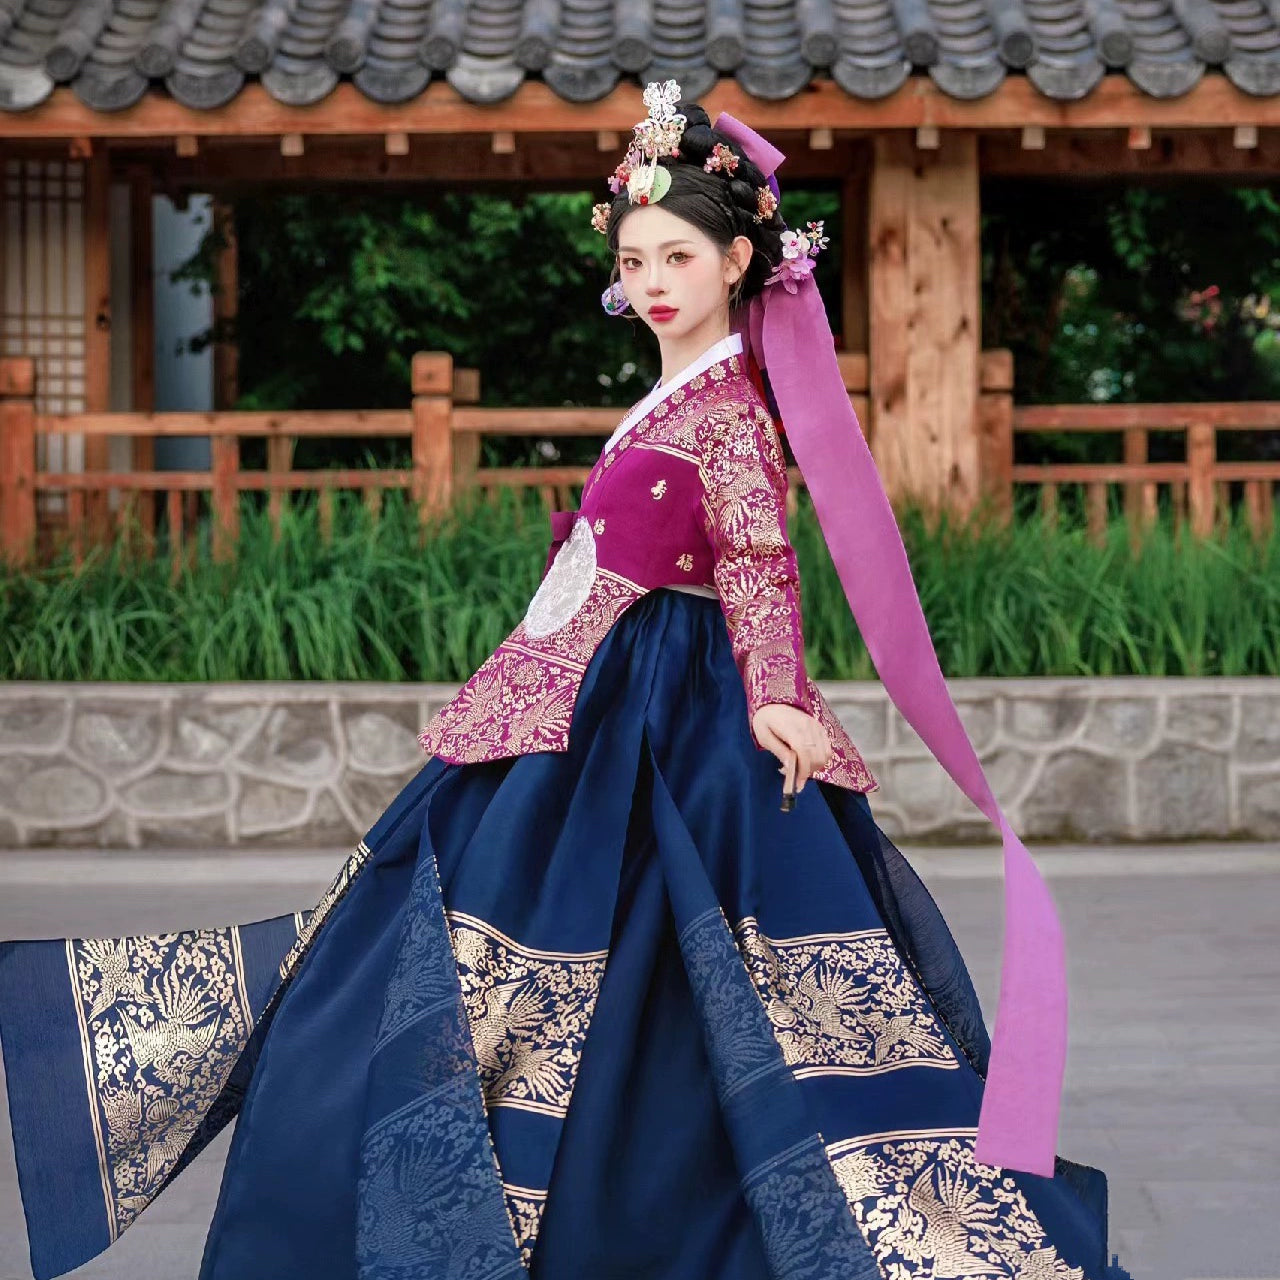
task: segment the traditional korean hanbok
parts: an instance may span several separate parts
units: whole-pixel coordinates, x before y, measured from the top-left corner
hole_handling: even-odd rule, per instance
[[[1049,1174],[992,1165],[974,1153],[991,1047],[966,967],[932,898],[871,814],[876,780],[804,669],[796,559],[786,534],[786,468],[779,435],[736,331],[658,387],[624,418],[585,484],[579,511],[559,514],[544,579],[519,626],[421,733],[429,759],[360,842],[319,904],[294,916],[162,935],[11,942],[0,947],[0,1020],[14,1138],[35,1276],[58,1276],[108,1247],[227,1122],[236,1119],[200,1280],[642,1280],[1127,1280],[1107,1251],[1107,1183],[1101,1171],[1056,1157]],[[805,709],[827,726],[833,758],[784,812],[778,761],[753,738],[751,713],[777,701]]]

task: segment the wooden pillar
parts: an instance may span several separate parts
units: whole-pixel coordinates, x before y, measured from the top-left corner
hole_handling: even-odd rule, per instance
[[[110,412],[111,335],[112,323],[109,207],[110,195],[110,158],[104,142],[98,142],[84,161],[85,193],[84,216],[85,328],[85,410],[91,413]],[[92,541],[100,545],[106,540],[108,515],[107,492],[89,491],[85,500],[85,512]],[[86,436],[84,443],[84,471],[108,471],[109,437],[102,433]]]
[[[127,175],[130,195],[130,223],[131,381],[130,408],[137,412],[153,412],[155,405],[155,347],[153,241],[153,179],[150,167],[139,165],[130,169]],[[155,517],[154,495],[133,493],[125,497],[126,515],[131,524],[136,521],[142,544],[140,550],[148,558],[154,553]],[[155,465],[155,446],[153,437],[131,437],[133,470],[152,471]]]
[[[216,278],[213,294],[214,343],[213,348],[213,399],[215,411],[227,411],[233,408],[238,397],[238,349],[234,336],[238,299],[238,255],[233,206],[223,199],[214,198],[212,214],[219,243]],[[236,435],[220,434],[211,438],[213,549],[214,560],[225,563],[234,557],[239,538],[240,494],[238,484],[240,465],[240,440]],[[321,493],[321,514],[326,512],[328,499]]]
[[[972,509],[981,491],[981,459],[978,408],[980,368],[980,267],[978,153],[976,134],[943,130],[936,148],[918,149],[912,132],[895,131],[876,136],[869,194],[870,296],[869,370],[870,442],[887,491],[895,502],[912,497],[932,512],[944,507],[962,515]]]
[[[238,398],[238,346],[235,340],[235,326],[238,307],[238,248],[233,204],[221,198],[216,198],[213,203],[213,215],[220,239],[217,261],[217,275],[213,298],[215,343],[213,352],[214,366],[214,409],[220,411],[233,409]]]
[[[35,492],[36,458],[35,363],[30,357],[0,358],[0,560],[14,567],[24,567],[33,559],[36,542],[36,515]]]
[[[851,149],[850,164],[841,181],[841,320],[840,349],[845,352],[867,353],[868,347],[869,313],[868,286],[868,183],[871,167],[871,148],[860,144]]]
[[[412,496],[417,505],[423,533],[432,518],[446,513],[453,500],[454,470],[452,416],[453,363],[449,352],[416,352],[411,363],[412,410]]]

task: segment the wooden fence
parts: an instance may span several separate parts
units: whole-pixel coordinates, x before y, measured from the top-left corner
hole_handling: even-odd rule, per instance
[[[1233,483],[1238,483],[1248,526],[1258,541],[1269,537],[1274,523],[1280,460],[1232,461],[1218,457],[1220,438],[1231,432],[1270,432],[1280,439],[1280,403],[1264,401],[1014,406],[1012,358],[1008,351],[983,352],[979,418],[982,483],[1003,519],[1013,516],[1015,485],[1038,489],[1038,509],[1049,524],[1059,520],[1059,490],[1081,486],[1088,534],[1100,541],[1108,523],[1111,491],[1118,489],[1125,518],[1134,539],[1157,518],[1160,488],[1164,486],[1176,529],[1186,523],[1197,538],[1220,534],[1231,512]],[[1106,463],[1015,463],[1015,437],[1033,434],[1082,432],[1121,435],[1122,460]],[[1170,432],[1183,437],[1183,460],[1152,462],[1148,453],[1152,432]]]
[[[483,435],[522,435],[549,438],[606,437],[616,428],[621,412],[615,408],[508,408],[480,406],[477,370],[455,369],[449,353],[423,352],[412,358],[412,401],[408,410],[259,412],[255,411],[148,413],[110,412],[44,416],[36,412],[34,363],[28,358],[0,358],[0,558],[23,565],[52,549],[61,534],[78,560],[86,548],[139,530],[141,555],[155,554],[155,505],[141,500],[148,494],[163,495],[174,575],[189,561],[197,545],[190,535],[200,515],[192,499],[207,493],[214,559],[230,559],[238,537],[241,494],[267,491],[269,516],[277,529],[289,492],[316,491],[322,536],[330,530],[335,491],[358,490],[376,514],[387,489],[409,490],[424,521],[447,510],[457,493],[469,487],[535,489],[549,510],[572,508],[591,466],[480,467]],[[212,467],[199,471],[158,470],[43,472],[37,468],[36,438],[60,433],[120,437],[209,437]],[[296,469],[292,458],[299,438],[409,438],[410,466],[406,469]],[[855,409],[865,421],[866,357],[840,357]],[[266,467],[252,470],[241,466],[241,440],[266,439]],[[60,530],[40,507],[40,493],[65,493],[66,510]],[[801,473],[792,467],[792,508]],[[111,493],[120,495],[113,509],[107,498]]]
[[[142,501],[146,495],[162,496],[174,573],[191,558],[200,493],[208,494],[213,557],[222,561],[234,555],[242,493],[265,492],[276,529],[289,492],[316,491],[322,534],[331,528],[334,491],[358,490],[375,514],[387,489],[408,490],[425,520],[444,511],[463,488],[535,488],[550,509],[570,509],[590,470],[589,466],[480,467],[481,436],[602,437],[612,433],[620,415],[616,408],[500,408],[480,406],[477,371],[455,368],[448,353],[423,352],[412,359],[412,402],[406,410],[351,411],[38,414],[33,360],[0,358],[0,559],[30,564],[60,531],[78,557],[85,548],[137,530],[143,555],[155,554],[156,502]],[[1120,486],[1125,514],[1135,535],[1156,516],[1159,486],[1167,486],[1174,517],[1200,536],[1211,536],[1229,507],[1231,482],[1241,482],[1249,524],[1260,538],[1271,530],[1280,461],[1230,462],[1217,458],[1221,433],[1280,429],[1280,404],[1265,402],[1117,405],[1014,406],[1012,356],[1006,351],[983,352],[978,400],[979,494],[991,496],[998,518],[1012,517],[1015,485],[1037,486],[1043,518],[1057,520],[1060,488],[1083,485],[1089,532],[1099,538],[1107,524],[1109,491]],[[212,467],[203,471],[41,472],[36,465],[38,437],[61,433],[121,437],[209,437]],[[293,454],[299,438],[409,438],[410,466],[402,469],[296,469]],[[1113,463],[1014,464],[1017,434],[1079,431],[1122,433],[1124,460]],[[855,411],[875,439],[868,412],[866,355],[842,354],[839,360]],[[1185,461],[1150,462],[1147,442],[1152,431],[1180,431],[1186,438]],[[63,493],[66,507],[61,531],[49,527],[37,497],[40,493]],[[266,439],[266,468],[241,466],[241,440]],[[791,507],[803,479],[792,467]]]

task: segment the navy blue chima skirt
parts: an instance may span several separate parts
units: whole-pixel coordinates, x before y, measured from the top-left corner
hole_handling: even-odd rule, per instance
[[[128,938],[5,943],[0,949],[0,1019],[19,1172],[36,1277],[57,1276],[110,1245],[225,1123],[237,1120],[199,1280],[763,1280],[902,1280],[940,1277],[1129,1280],[1107,1250],[1106,1180],[1101,1171],[1060,1159],[1052,1179],[979,1164],[972,1154],[989,1045],[969,975],[933,899],[873,819],[866,796],[812,781],[784,814],[777,760],[750,740],[743,690],[717,600],[659,589],[628,608],[593,657],[576,703],[569,750],[459,767],[432,757],[377,821],[314,911],[227,928]]]

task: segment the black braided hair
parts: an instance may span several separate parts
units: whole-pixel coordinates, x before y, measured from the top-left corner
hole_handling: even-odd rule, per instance
[[[697,227],[724,252],[738,235],[745,235],[755,248],[742,282],[739,300],[744,303],[760,293],[766,279],[782,259],[781,233],[788,228],[777,210],[761,222],[754,221],[758,212],[757,189],[767,186],[767,179],[732,139],[714,129],[704,109],[695,103],[677,103],[675,110],[687,117],[677,157],[661,156],[657,162],[670,171],[671,184],[660,206]],[[608,245],[615,258],[611,279],[618,279],[617,258],[620,225],[628,212],[639,206],[631,205],[625,186],[611,202],[606,234]],[[708,172],[702,167],[717,143],[725,145],[739,160],[733,175],[724,169]]]

